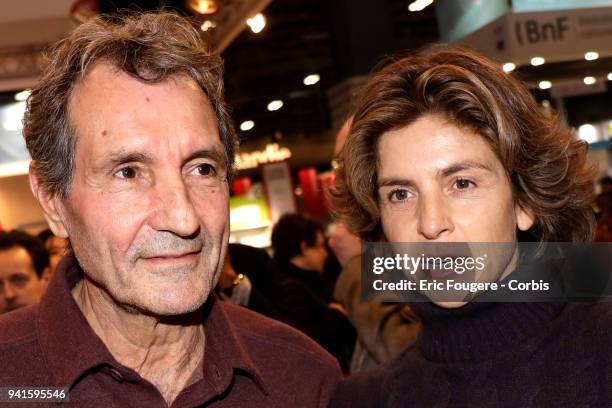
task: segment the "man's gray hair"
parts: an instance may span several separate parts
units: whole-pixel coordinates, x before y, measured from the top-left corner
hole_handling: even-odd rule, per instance
[[[211,104],[218,120],[219,133],[224,146],[229,181],[232,175],[232,168],[237,142],[233,124],[224,101],[223,66],[221,58],[212,52],[202,40],[198,31],[188,20],[169,12],[130,14],[118,17],[100,16],[91,19],[77,28],[66,38],[57,43],[48,53],[47,64],[40,79],[28,99],[23,132],[29,152],[33,160],[33,168],[42,187],[51,194],[58,194],[64,198],[68,196],[73,177],[76,140],[74,129],[70,122],[68,108],[71,95],[75,87],[96,63],[106,63],[146,83],[158,83],[178,75],[187,75],[199,85]]]

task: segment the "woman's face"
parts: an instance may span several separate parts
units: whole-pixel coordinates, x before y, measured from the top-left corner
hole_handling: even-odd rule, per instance
[[[378,193],[382,227],[386,238],[389,242],[443,243],[454,242],[511,243],[516,241],[516,229],[526,230],[532,226],[534,218],[514,202],[510,181],[502,164],[482,137],[467,129],[456,126],[441,116],[426,114],[408,126],[384,133],[379,141]]]

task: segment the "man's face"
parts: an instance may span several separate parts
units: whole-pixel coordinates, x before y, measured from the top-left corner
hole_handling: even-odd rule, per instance
[[[96,66],[76,88],[69,104],[70,119],[77,135],[74,180],[67,200],[57,199],[61,222],[60,229],[64,228],[79,262],[88,276],[107,291],[115,302],[127,308],[163,316],[187,313],[197,309],[206,299],[217,282],[227,242],[229,217],[227,172],[223,147],[219,136],[216,117],[206,97],[194,81],[185,77],[175,77],[158,84],[145,84],[104,64]]]
[[[466,129],[457,127],[440,116],[425,115],[406,127],[383,134],[379,142],[378,190],[383,231],[387,239],[392,242],[483,242],[516,242],[516,227],[524,230],[530,228],[534,219],[514,202],[510,182],[502,164],[482,137]]]
[[[0,314],[33,304],[39,301],[42,295],[43,289],[42,283],[35,271],[32,260],[27,250],[22,247],[15,246],[11,248],[0,251]]]

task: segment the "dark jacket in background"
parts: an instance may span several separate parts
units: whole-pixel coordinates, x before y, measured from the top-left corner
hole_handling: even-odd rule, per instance
[[[335,357],[337,358],[343,371],[348,372],[350,361],[356,338],[356,331],[346,316],[341,312],[330,307],[331,296],[325,293],[325,284],[317,271],[304,270],[288,262],[286,263],[277,263],[275,275],[278,279],[278,287],[273,295],[275,305],[288,319],[287,323],[299,329],[316,341]]]

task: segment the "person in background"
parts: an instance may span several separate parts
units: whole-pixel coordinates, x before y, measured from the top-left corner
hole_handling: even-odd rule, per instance
[[[36,236],[43,242],[49,254],[50,264],[49,272],[42,277],[48,283],[59,262],[68,252],[68,248],[69,244],[67,239],[61,237],[55,236],[50,229],[45,229]]]
[[[64,387],[69,390],[70,405],[80,407],[236,407],[247,403],[251,407],[325,406],[342,375],[335,359],[317,344],[298,331],[249,310],[219,300],[214,291],[222,269],[229,236],[229,195],[237,138],[224,98],[223,62],[209,47],[192,21],[168,12],[92,16],[53,47],[41,77],[28,98],[23,132],[31,158],[30,185],[54,234],[69,239],[72,251],[58,266],[39,305],[0,316],[0,385],[18,387]]]
[[[45,286],[42,278],[49,271],[49,254],[39,239],[25,232],[17,230],[0,232],[0,315],[38,302],[43,294]]]
[[[598,208],[597,229],[595,240],[599,242],[612,242],[612,177],[606,176],[599,181],[601,187],[601,191],[597,198],[596,203]]]
[[[341,305],[333,299],[332,293],[328,290],[321,276],[328,253],[325,246],[325,239],[322,227],[314,221],[299,214],[284,214],[274,226],[271,238],[278,279],[278,290],[272,299],[280,311],[290,319],[287,323],[293,325],[306,333],[337,358],[344,372],[348,372],[351,353],[355,343],[356,334]]]
[[[421,328],[420,322],[408,305],[397,303],[386,303],[375,301],[361,301],[361,239],[347,228],[345,220],[341,219],[335,222],[330,229],[329,236],[329,245],[342,266],[342,271],[335,285],[334,296],[343,306],[349,319],[357,331],[357,339],[350,363],[350,372],[353,373],[383,363],[396,357],[407,347],[415,342]],[[352,121],[352,115],[343,125],[337,135],[334,153],[334,163],[339,158],[349,132]]]
[[[591,242],[595,229],[592,205],[594,193],[593,170],[586,158],[587,145],[554,116],[542,112],[526,86],[494,62],[469,49],[443,44],[430,46],[394,62],[372,77],[359,97],[352,127],[342,155],[334,197],[335,209],[346,218],[350,229],[367,241],[416,242],[421,244],[486,242],[505,243],[505,248],[512,248],[504,263],[490,272],[489,283],[513,277],[518,231],[532,231],[540,242]],[[416,343],[392,361],[349,377],[336,391],[331,407],[473,407],[610,406],[612,377],[612,308],[609,303],[426,301],[421,302],[412,303],[412,309],[422,321],[423,329]]]
[[[241,244],[232,243],[228,246],[222,271],[216,289],[221,299],[247,308],[266,316],[289,324],[291,320],[275,307],[274,303],[267,295],[270,291],[270,283],[264,283],[270,280],[274,280],[273,276],[268,276],[273,274],[272,261],[265,250]]]

